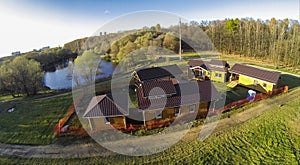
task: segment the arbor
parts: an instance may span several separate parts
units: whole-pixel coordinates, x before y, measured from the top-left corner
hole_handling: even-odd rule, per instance
[[[1,66],[0,71],[0,78],[2,89],[3,90],[8,92],[13,96],[20,93],[22,94],[26,94],[28,96],[37,94],[38,90],[43,86],[42,81],[44,74],[42,71],[39,63],[33,60],[29,60],[25,57],[19,56],[21,57],[17,57],[12,61],[3,63]]]

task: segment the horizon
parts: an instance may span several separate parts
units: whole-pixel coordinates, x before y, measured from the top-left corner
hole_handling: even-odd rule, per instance
[[[255,0],[246,2],[237,0],[227,1],[215,1],[211,2],[206,0],[202,1],[188,1],[192,3],[177,1],[172,1],[172,6],[169,1],[165,1],[161,2],[157,1],[130,1],[131,3],[127,1],[92,1],[94,0],[84,1],[76,0],[71,2],[67,1],[49,0],[44,1],[30,0],[21,1],[13,0],[12,1],[0,2],[0,17],[3,23],[1,33],[1,41],[0,57],[11,56],[11,53],[16,51],[27,52],[47,46],[54,47],[62,46],[66,43],[81,38],[90,36],[94,33],[101,27],[107,23],[129,13],[139,12],[152,10],[155,11],[169,12],[177,15],[190,21],[209,21],[216,20],[250,18],[264,20],[269,20],[274,17],[279,20],[287,18],[291,20],[295,20],[299,21],[299,0],[281,1],[277,0],[273,1],[269,0],[261,1]]]

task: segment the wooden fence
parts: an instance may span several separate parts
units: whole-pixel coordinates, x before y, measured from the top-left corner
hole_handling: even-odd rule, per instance
[[[284,86],[282,87],[276,88],[271,92],[266,93],[268,94],[262,93],[256,94],[254,99],[252,100],[247,99],[249,98],[239,100],[228,104],[223,107],[225,108],[222,108],[215,110],[209,113],[213,114],[212,113],[218,114],[222,113],[226,111],[228,111],[235,108],[239,108],[250,102],[254,102],[266,99],[267,98],[268,98],[281,93],[285,93],[288,92],[288,86]]]
[[[249,98],[243,99],[230,103],[226,105],[222,108],[212,111],[208,112],[211,114],[220,114],[227,111],[237,108],[239,108],[250,102],[254,102],[266,99],[275,95],[282,93],[286,93],[288,90],[288,86],[284,86],[284,87],[277,88],[267,94],[263,93],[256,94],[254,98],[251,101]],[[128,123],[126,128],[125,130],[123,125],[112,125],[112,128],[113,127],[124,132],[139,130],[143,128],[150,129],[159,128],[163,127],[168,126],[175,120],[175,116],[174,118],[165,119],[161,120],[155,120],[146,122],[146,127],[142,124],[132,124]],[[75,111],[75,108],[74,103],[70,108],[68,112],[65,117],[61,119],[54,129],[55,134],[58,135],[66,122],[68,121],[71,116]],[[71,126],[66,133],[66,134],[79,135],[87,135],[86,131],[81,127],[82,128],[76,128],[78,127]]]

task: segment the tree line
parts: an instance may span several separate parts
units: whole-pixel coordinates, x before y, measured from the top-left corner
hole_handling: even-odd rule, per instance
[[[268,62],[272,62],[274,65],[278,66],[282,65],[288,67],[295,67],[300,65],[300,26],[298,21],[286,19],[282,20],[277,20],[274,18],[266,21],[250,19],[229,19],[221,21],[203,21],[198,24],[206,33],[211,39],[218,51],[224,54],[235,54],[247,57],[251,57],[264,59]]]
[[[55,64],[63,62],[71,58],[76,58],[78,54],[75,52],[73,52],[69,49],[61,47],[57,47],[49,49],[40,52],[33,51],[25,53],[22,55],[28,58],[28,59],[32,59],[40,63],[41,67],[44,71],[54,71],[55,69]]]
[[[271,63],[277,66],[296,67],[300,65],[300,26],[298,21],[286,19],[280,20],[274,18],[264,21],[259,19],[255,20],[251,18],[243,18],[241,19],[230,19],[210,21],[203,21],[199,22],[193,21],[181,24],[182,38],[182,51],[186,51],[213,50],[215,46],[217,51],[223,54],[233,54],[247,57],[251,57],[261,59]],[[119,33],[109,34],[105,36],[96,36],[81,40],[77,40],[64,45],[66,48],[70,48],[77,53],[82,48],[93,51],[98,54],[106,55],[107,59],[115,59],[119,61],[128,53],[143,47],[152,46],[162,47],[178,53],[179,47],[178,33],[173,33],[178,31],[178,25],[174,25],[167,28],[163,28],[158,24],[149,28],[144,28],[137,31],[131,31]],[[201,32],[199,28],[204,31]]]

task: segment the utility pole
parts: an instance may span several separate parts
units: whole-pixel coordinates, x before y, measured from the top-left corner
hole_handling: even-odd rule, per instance
[[[182,51],[181,44],[181,18],[179,18],[179,52],[180,60],[182,60],[182,56],[181,55]]]

